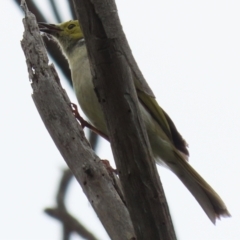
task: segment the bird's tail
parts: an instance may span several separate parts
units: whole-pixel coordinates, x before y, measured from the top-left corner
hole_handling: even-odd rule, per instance
[[[226,207],[224,203],[220,197],[213,189],[183,158],[177,151],[176,153],[177,161],[174,161],[174,163],[168,162],[167,164],[170,168],[178,177],[193,195],[205,212],[211,221],[215,224],[216,218],[220,219],[222,217],[229,217],[231,216]]]

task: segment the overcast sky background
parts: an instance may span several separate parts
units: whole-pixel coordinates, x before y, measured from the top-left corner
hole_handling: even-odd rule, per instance
[[[240,238],[240,153],[239,149],[240,137],[240,28],[239,1],[224,0],[181,1],[153,0],[149,1],[135,0],[116,0],[122,24],[134,55],[144,75],[155,94],[159,103],[171,117],[181,133],[189,144],[190,156],[190,163],[220,195],[227,205],[232,217],[217,222],[216,227],[211,223],[196,201],[177,178],[168,170],[158,167],[167,197],[178,239],[187,240],[211,240],[226,239],[231,240]],[[0,14],[1,27],[0,49],[1,59],[0,117],[1,149],[0,187],[1,191],[0,218],[1,226],[0,239],[17,239],[32,240],[61,239],[61,231],[60,224],[43,213],[43,208],[54,206],[55,196],[61,173],[65,167],[65,163],[47,132],[31,99],[31,91],[24,55],[20,46],[23,30],[22,19],[23,15],[13,1],[0,1],[1,16]],[[68,207],[75,216],[80,219],[102,240],[109,239],[84,196],[79,186],[76,182],[71,185],[68,200]],[[108,143],[102,141],[97,153],[102,158],[112,160],[111,150]],[[49,22],[56,23],[46,2],[41,0],[41,6]],[[69,92],[72,102],[76,102],[74,95],[66,83],[60,71],[63,87]],[[65,6],[61,5],[64,20],[69,20],[69,14]]]

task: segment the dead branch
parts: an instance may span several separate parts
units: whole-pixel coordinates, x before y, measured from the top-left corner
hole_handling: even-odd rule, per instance
[[[32,83],[33,92],[32,97],[42,119],[48,131],[64,159],[79,183],[109,235],[113,239],[130,239],[134,237],[134,233],[127,209],[121,200],[114,187],[108,173],[99,158],[95,155],[86,139],[80,126],[77,122],[72,113],[69,99],[65,92],[62,88],[58,77],[53,65],[49,65],[47,55],[34,15],[28,11],[25,1],[22,1],[22,6],[25,12],[26,16],[23,21],[25,29],[23,39],[21,43],[26,59],[29,74],[29,78]]]
[[[76,14],[83,30],[89,57],[95,90],[99,101],[103,110],[109,133],[109,137],[125,198],[138,240],[155,239],[160,239],[164,240],[176,238],[167,203],[161,183],[157,172],[155,163],[152,158],[152,154],[145,127],[143,123],[139,108],[136,90],[134,86],[133,78],[139,89],[152,96],[153,94],[142,75],[134,59],[122,29],[114,0],[74,0]]]

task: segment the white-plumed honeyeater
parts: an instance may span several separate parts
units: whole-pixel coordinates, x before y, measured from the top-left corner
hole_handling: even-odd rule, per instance
[[[147,131],[154,158],[158,164],[166,166],[177,176],[188,189],[196,199],[212,222],[215,223],[217,218],[230,216],[225,204],[219,196],[203,178],[191,167],[187,161],[188,154],[187,145],[175,126],[173,122],[163,109],[159,106],[156,100],[135,84],[137,90],[139,101],[139,105]],[[83,111],[95,127],[108,136],[108,131],[106,125],[104,116],[101,107],[94,90],[87,51],[85,44],[83,33],[77,20],[73,20],[56,25],[54,24],[39,23],[40,31],[49,34],[55,38],[61,49],[68,61],[70,66],[73,84],[78,101]]]

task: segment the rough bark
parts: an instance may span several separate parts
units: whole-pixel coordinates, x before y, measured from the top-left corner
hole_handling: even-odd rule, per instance
[[[128,211],[125,206],[114,187],[114,184],[107,171],[102,163],[92,150],[84,135],[82,130],[72,113],[70,105],[70,100],[61,86],[56,72],[53,65],[49,65],[47,55],[34,15],[28,11],[25,1],[21,1],[26,16],[23,21],[25,30],[21,44],[25,55],[30,79],[33,90],[32,97],[40,115],[48,131],[64,159],[79,183],[109,235],[113,239],[132,239],[134,236],[134,232]]]
[[[151,95],[153,95],[136,64],[128,45],[119,20],[115,3],[113,0],[74,0],[76,13],[84,33],[92,72],[95,90],[102,107],[108,127],[110,140],[115,160],[121,181],[126,202],[134,227],[137,239],[160,239],[164,240],[171,239],[176,239],[164,192],[155,166],[146,132],[139,109],[137,96],[133,81],[133,77],[137,83],[139,88]]]

